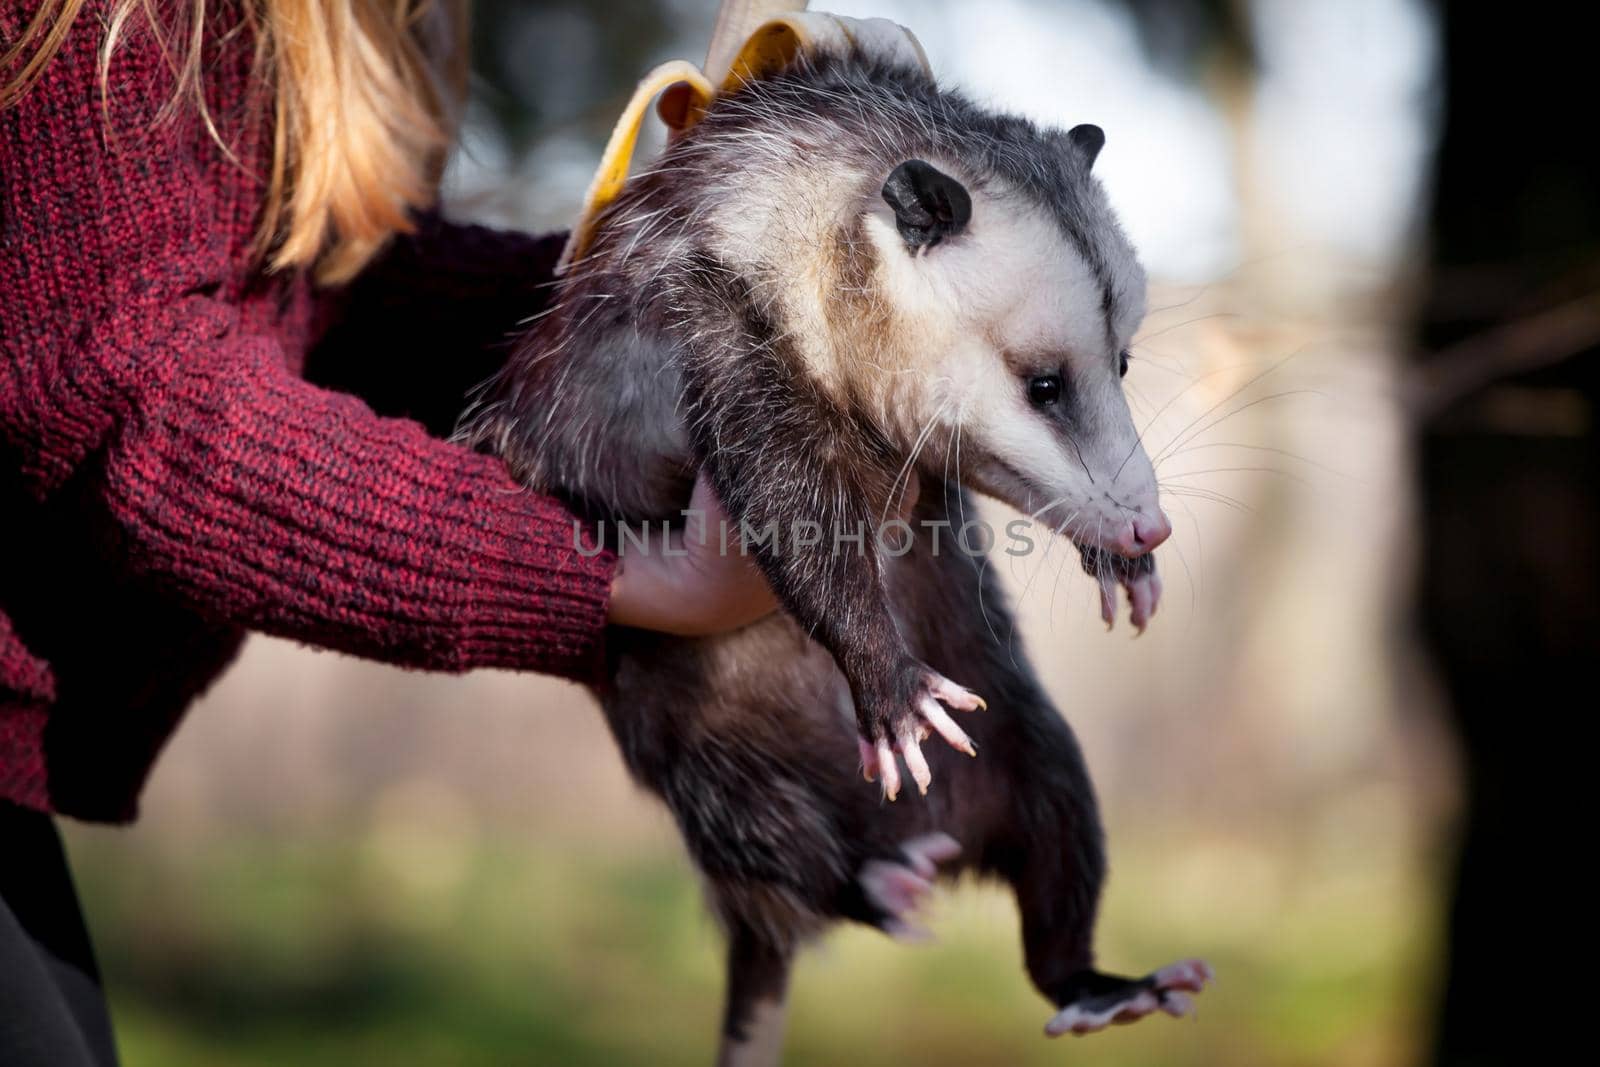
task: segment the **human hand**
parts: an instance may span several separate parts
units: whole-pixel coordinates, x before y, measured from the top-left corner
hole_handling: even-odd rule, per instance
[[[734,528],[703,472],[697,475],[689,508],[691,517],[683,529],[670,533],[665,550],[622,556],[613,579],[608,614],[611,623],[685,636],[706,636],[736,629],[763,618],[780,606],[753,556],[739,552],[737,537],[731,533],[725,550],[720,531]],[[900,490],[898,517],[908,520],[918,497],[918,479],[912,476]]]
[[[728,517],[703,473],[696,478],[689,509],[694,514],[683,529],[672,533],[664,550],[626,555],[619,559],[611,590],[608,619],[613,623],[685,636],[707,636],[748,625],[775,610],[778,604],[753,556],[741,554],[732,547],[723,552],[719,533]]]

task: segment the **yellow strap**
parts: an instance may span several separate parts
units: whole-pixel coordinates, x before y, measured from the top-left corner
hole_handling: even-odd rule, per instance
[[[557,266],[558,275],[585,254],[593,241],[598,217],[619,195],[626,183],[642,122],[652,101],[661,96],[658,112],[674,134],[696,124],[719,91],[705,73],[686,61],[673,60],[655,68],[640,83],[615,126]],[[860,20],[821,13],[800,12],[776,17],[759,26],[736,53],[719,89],[722,96],[734,93],[747,83],[782,71],[804,52],[825,48],[857,47],[928,71],[926,54],[909,30],[885,19]]]
[[[570,233],[557,267],[558,275],[586,252],[593,239],[596,221],[599,215],[620,193],[626,182],[632,157],[646,111],[656,96],[665,90],[683,85],[698,105],[696,111],[702,110],[714,97],[714,88],[697,67],[684,60],[673,60],[658,66],[641,81],[614,128],[595,174],[587,190],[579,216]]]

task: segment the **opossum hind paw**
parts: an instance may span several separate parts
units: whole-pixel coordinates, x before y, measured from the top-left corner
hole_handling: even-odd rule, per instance
[[[873,859],[863,864],[856,880],[875,918],[875,925],[894,938],[905,941],[922,941],[931,938],[929,931],[915,920],[915,914],[931,894],[939,864],[954,859],[961,851],[959,843],[945,833],[932,833],[910,839],[902,844],[903,862],[889,859]]]
[[[1072,980],[1076,992],[1046,1024],[1045,1035],[1054,1037],[1069,1033],[1078,1035],[1096,1032],[1110,1025],[1132,1023],[1159,1010],[1178,1018],[1194,1013],[1194,1005],[1190,995],[1199,993],[1214,976],[1212,968],[1202,960],[1191,959],[1172,964],[1142,978],[1125,978],[1087,970]]]

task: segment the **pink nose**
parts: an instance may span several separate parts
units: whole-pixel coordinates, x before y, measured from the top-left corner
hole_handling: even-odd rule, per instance
[[[1137,557],[1149,553],[1169,538],[1172,532],[1170,521],[1160,509],[1156,509],[1154,517],[1140,513],[1123,529],[1117,540],[1117,551],[1128,557]]]

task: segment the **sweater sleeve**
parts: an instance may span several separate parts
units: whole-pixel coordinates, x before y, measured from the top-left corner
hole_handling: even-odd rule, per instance
[[[609,558],[585,558],[575,546],[572,519],[556,501],[518,489],[496,461],[435,440],[414,423],[377,417],[358,400],[321,391],[287,375],[273,346],[246,339],[188,346],[214,309],[200,304],[172,317],[169,333],[184,350],[185,370],[135,409],[103,460],[104,498],[136,567],[159,574],[198,607],[250,627],[353,653],[418,667],[459,670],[488,665],[587,677],[596,671],[611,569]]]
[[[226,294],[247,243],[256,187],[191,124],[150,122],[163,98],[160,55],[120,54],[109,112],[118,118],[118,139],[107,141],[95,86],[95,34],[75,30],[44,78],[20,104],[0,113],[0,443],[33,494],[82,493],[131,571],[153,579],[207,616],[339,650],[419,668],[458,670],[487,666],[540,670],[591,680],[598,672],[613,559],[578,551],[571,518],[559,504],[516,487],[498,462],[430,437],[414,422],[380,417],[359,400],[317,388],[294,376],[277,339],[248,329]]]

